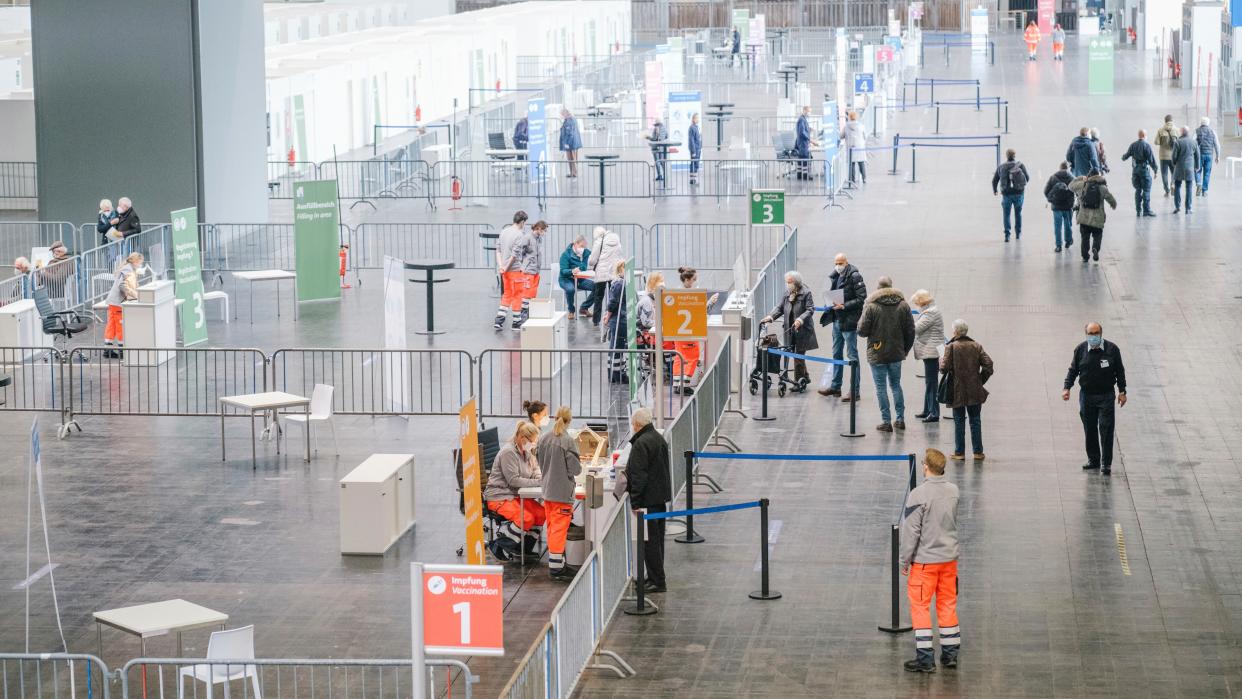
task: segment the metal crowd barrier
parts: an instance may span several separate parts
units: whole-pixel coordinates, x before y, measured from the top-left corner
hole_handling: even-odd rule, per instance
[[[291,271],[296,268],[296,256],[294,240],[294,223],[250,224],[246,223],[210,224],[200,223],[200,237],[202,253],[202,268],[213,272],[266,270],[275,269]],[[348,238],[348,227],[341,223],[340,234],[342,241]]]
[[[9,384],[0,387],[0,411],[63,411],[65,403],[64,398],[63,354],[52,347],[0,347],[0,376],[9,378]]]
[[[495,231],[490,223],[361,223],[353,228],[349,237],[350,245],[349,255],[352,267],[355,271],[363,269],[382,269],[385,255],[405,260],[420,258],[444,259],[453,261],[458,269],[496,269],[494,253],[484,251],[480,233]],[[545,255],[554,249],[545,244]],[[552,226],[554,231],[560,229],[562,224]]]
[[[86,654],[52,653],[0,653],[0,697],[18,699],[37,698],[60,699],[95,698],[109,699],[111,695],[110,683],[112,676],[106,664],[95,656]]]
[[[316,180],[321,178],[319,165],[310,161],[267,161],[267,183],[269,191],[269,199],[292,199],[294,195],[293,183],[304,180]]]
[[[37,162],[20,162],[8,161],[0,163],[0,199],[37,199],[38,195],[37,186]]]
[[[431,165],[424,160],[397,160],[380,159],[363,161],[325,161],[319,165],[320,178],[337,180],[338,196],[344,200],[367,200],[381,198],[430,198],[435,183]]]
[[[278,349],[271,355],[272,389],[310,397],[317,383],[333,386],[333,412],[339,414],[366,415],[434,415],[455,414],[474,393],[474,360],[466,351],[457,350],[341,349]]]
[[[46,247],[58,240],[73,246],[71,250],[80,250],[79,242],[76,238],[73,224],[66,222],[31,221],[27,222],[0,222],[0,261],[9,266],[16,257],[31,257],[33,247]]]
[[[411,696],[416,678],[410,659],[232,659],[136,658],[127,662],[119,672],[123,698],[128,699],[150,696],[163,697],[210,697],[223,690],[224,695],[243,698],[294,699],[344,697],[363,699]],[[464,680],[464,697],[471,699],[474,684],[479,680],[464,662],[453,659],[428,658],[424,682],[430,681],[430,696],[438,696],[435,680],[437,668],[460,672]],[[224,687],[215,688],[206,682],[211,679]],[[194,672],[204,679],[195,679]]]

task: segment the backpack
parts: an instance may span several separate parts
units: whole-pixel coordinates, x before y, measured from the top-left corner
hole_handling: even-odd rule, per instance
[[[1082,197],[1082,206],[1086,208],[1095,209],[1101,208],[1103,203],[1103,198],[1100,189],[1100,184],[1097,182],[1089,182],[1087,185]]]
[[[1027,184],[1027,178],[1019,160],[1010,164],[1007,173],[1007,188],[1011,190],[1024,190]]]
[[[1064,210],[1072,208],[1074,203],[1074,196],[1072,192],[1064,181],[1058,179],[1052,186],[1047,198],[1050,203]]]

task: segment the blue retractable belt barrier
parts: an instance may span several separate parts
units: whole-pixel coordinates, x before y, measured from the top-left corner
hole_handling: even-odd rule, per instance
[[[689,515],[696,515],[746,509],[757,508],[761,506],[761,500],[751,502],[692,509],[673,511],[658,513],[649,513],[644,515],[644,520],[665,519],[675,517],[681,517]]]
[[[909,144],[915,146],[929,148],[997,148],[997,144],[950,144],[924,143],[920,141],[916,141]]]
[[[916,141],[931,140],[988,140],[999,141],[1000,137],[996,135],[916,135],[914,136],[906,135],[903,140],[912,140]],[[899,135],[896,138],[900,141],[903,137]]]
[[[908,454],[893,455],[827,455],[803,454],[771,454],[712,452],[695,452],[694,457],[699,458],[749,460],[821,461],[908,461],[910,457]]]
[[[773,355],[786,357],[796,359],[800,359],[813,361],[830,364],[845,366],[849,366],[849,361],[833,359],[823,357],[819,357],[773,349],[768,349],[767,352]]]
[[[818,306],[814,307],[814,311],[819,312],[825,312],[831,309],[830,307],[824,306]],[[911,309],[911,315],[918,315],[921,313],[916,309]]]

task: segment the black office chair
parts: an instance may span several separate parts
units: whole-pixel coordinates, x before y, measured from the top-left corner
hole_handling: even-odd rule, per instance
[[[42,329],[45,334],[53,335],[54,348],[62,352],[67,351],[68,341],[73,336],[87,330],[90,326],[89,317],[72,310],[60,311],[55,311],[45,288],[36,288],[32,294],[42,323]]]
[[[505,150],[509,148],[505,140],[505,136],[503,132],[488,132],[488,148],[491,150]]]

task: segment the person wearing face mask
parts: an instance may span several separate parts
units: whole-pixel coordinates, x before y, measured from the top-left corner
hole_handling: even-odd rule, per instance
[[[548,406],[544,402],[536,400],[527,400],[522,403],[523,411],[528,415],[528,421],[533,424],[541,430],[545,428],[548,423]]]
[[[700,364],[702,351],[701,343],[696,341],[679,341],[671,343],[674,351],[673,359],[674,391],[686,395],[690,395],[694,392],[691,386],[692,380]],[[691,267],[680,267],[677,272],[684,289],[692,289],[696,286],[698,279],[697,269]],[[709,308],[720,298],[718,293],[710,296],[706,301]]]
[[[582,275],[587,273],[591,250],[587,248],[585,236],[577,235],[573,241],[561,254],[559,264],[559,276],[558,283],[565,295],[569,321],[575,319],[575,305],[576,289],[587,292],[581,308],[577,309],[578,315],[585,318],[593,305],[594,281]]]
[[[935,449],[926,449],[923,463],[924,482],[910,491],[903,510],[900,539],[901,545],[898,564],[902,574],[908,576],[908,593],[916,650],[916,659],[904,662],[906,671],[930,673],[936,670],[930,607],[934,596],[941,648],[941,666],[948,668],[957,668],[960,648],[960,628],[957,615],[959,539],[957,527],[958,504],[960,495],[957,486],[946,480],[944,475],[946,460],[943,453]]]
[[[540,272],[543,268],[543,241],[548,225],[545,221],[539,220],[514,243],[512,255],[516,271],[514,282],[519,290],[521,302],[519,316],[513,319],[511,324],[513,329],[520,329],[529,317],[530,300],[537,295],[540,283]]]
[[[924,408],[915,417],[926,423],[938,422],[940,418],[939,404],[937,398],[938,374],[938,362],[941,350],[945,342],[942,315],[930,293],[926,290],[920,289],[911,296],[911,303],[919,309],[919,314],[915,322],[915,341],[913,351],[915,359],[923,362],[925,381]]]
[[[1086,470],[1100,469],[1105,476],[1111,473],[1115,422],[1114,403],[1122,407],[1127,403],[1125,370],[1119,348],[1113,343],[1103,339],[1101,323],[1091,322],[1085,326],[1086,339],[1076,347],[1063,385],[1062,400],[1069,401],[1073,385],[1076,379],[1080,387],[1079,405],[1084,431],[1088,461],[1082,468]],[[1114,385],[1117,392],[1114,398]]]
[[[806,354],[818,348],[817,338],[813,326],[814,303],[811,290],[806,289],[802,275],[797,270],[785,273],[787,291],[778,304],[761,322],[768,323],[776,318],[780,318],[785,328],[786,338],[793,347],[795,353]],[[795,379],[801,388],[810,383],[805,359],[794,359]]]
[[[830,291],[841,291],[842,301],[831,306],[821,315],[820,324],[824,326],[832,325],[832,359],[840,360],[847,356],[850,361],[858,362],[857,327],[867,295],[867,289],[863,278],[858,269],[849,263],[844,253],[837,253],[835,260],[834,272],[829,276]],[[834,365],[830,373],[825,370],[818,393],[824,396],[841,396],[845,366]],[[849,393],[842,398],[843,403],[859,399],[860,374],[854,369],[851,373],[851,388]]]
[[[508,521],[500,530],[500,534],[529,549],[533,546],[533,536],[528,532],[535,527],[542,526],[546,519],[543,506],[535,498],[518,500],[518,489],[529,487],[541,487],[542,475],[535,457],[535,450],[540,430],[532,423],[523,421],[518,424],[512,439],[501,448],[494,460],[483,495],[488,509]]]
[[[542,473],[542,493],[544,504],[548,545],[548,561],[550,577],[557,581],[571,581],[578,569],[566,564],[564,557],[567,535],[572,519],[575,496],[576,476],[582,471],[581,462],[576,440],[567,432],[573,416],[568,406],[561,406],[558,410],[552,429],[541,436],[537,443],[536,452]]]

